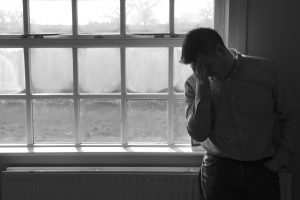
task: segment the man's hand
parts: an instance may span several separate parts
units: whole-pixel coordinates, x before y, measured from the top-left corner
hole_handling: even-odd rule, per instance
[[[194,75],[196,82],[196,88],[197,92],[196,96],[201,97],[208,95],[210,95],[210,83],[208,79],[207,68],[205,64],[201,63],[195,63],[197,64],[193,64],[193,67],[192,65]]]
[[[267,168],[274,172],[279,172],[283,169],[282,167],[277,161],[272,158],[266,162],[265,165]]]
[[[208,81],[207,69],[206,65],[200,62],[199,62],[195,64],[192,64],[192,66],[195,78],[197,83],[202,85],[207,83],[206,80]]]

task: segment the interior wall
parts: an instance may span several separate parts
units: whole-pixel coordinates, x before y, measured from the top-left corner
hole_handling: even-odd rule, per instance
[[[300,48],[300,34],[299,30],[300,24],[300,5],[299,1],[293,0],[265,0],[261,1],[253,0],[248,0],[247,11],[247,54],[266,57],[275,61],[281,65],[282,73],[288,85],[292,89],[297,101],[300,102]],[[300,183],[300,146],[299,139],[300,131],[297,137],[296,153],[293,157],[293,162],[291,170],[292,174],[292,200],[296,200],[300,199],[300,189],[299,191]]]

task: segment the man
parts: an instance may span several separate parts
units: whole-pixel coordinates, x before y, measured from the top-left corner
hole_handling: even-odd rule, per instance
[[[208,28],[199,28],[188,32],[183,43],[181,61],[185,64],[190,64],[194,73],[185,83],[187,130],[192,138],[201,142],[202,147],[206,150],[202,163],[200,176],[201,184],[200,188],[205,200],[280,200],[280,194],[278,172],[288,166],[291,156],[294,151],[293,141],[299,125],[299,113],[295,111],[296,105],[287,90],[283,87],[277,66],[267,59],[242,55],[234,49],[228,49],[217,32]],[[280,122],[281,132],[277,134],[279,128],[276,124],[276,120]]]

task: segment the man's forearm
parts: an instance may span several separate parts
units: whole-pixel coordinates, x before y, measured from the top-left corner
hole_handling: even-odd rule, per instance
[[[196,86],[196,94],[192,93],[193,95],[186,95],[187,109],[186,108],[187,124],[187,128],[188,132],[192,138],[198,141],[204,141],[208,136],[211,130],[211,97],[209,93],[205,94],[204,93],[200,94],[199,95],[200,88]]]

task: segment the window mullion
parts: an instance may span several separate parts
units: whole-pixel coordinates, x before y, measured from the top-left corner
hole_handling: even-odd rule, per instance
[[[127,106],[126,87],[126,57],[125,59],[126,53],[125,49],[124,47],[120,49],[121,57],[121,142],[123,146],[127,145]]]
[[[172,48],[169,48],[169,63],[168,86],[169,90],[168,107],[168,144],[170,145],[174,144],[174,119],[173,121],[174,115],[174,101],[173,82],[173,64],[174,66],[173,58],[173,54],[174,48],[170,47]]]
[[[174,94],[175,99],[185,99],[185,94],[183,93],[176,93],[178,94]]]
[[[175,21],[174,12],[175,14],[174,8],[175,10],[175,0],[170,0],[169,3],[169,22],[170,34],[174,34],[175,32],[174,27]]]
[[[27,33],[28,35],[30,31],[29,22],[30,17],[29,14],[29,0],[23,0],[23,27],[25,36]]]
[[[77,0],[72,0],[72,32],[74,36],[77,36],[78,34],[78,13],[77,4]]]
[[[27,123],[27,144],[28,146],[32,146],[34,144],[33,129],[33,110],[32,101],[31,86],[31,82],[30,63],[30,54],[29,49],[30,48],[26,47],[24,49],[24,57],[25,71],[25,75],[26,93],[26,105]]]
[[[147,100],[151,99],[156,100],[165,100],[169,98],[169,94],[167,93],[163,93],[161,94],[157,93],[151,94],[153,93],[140,93],[138,94],[134,93],[132,94],[127,94],[126,97],[127,99],[134,100]]]
[[[125,37],[126,35],[126,1],[124,0],[120,0],[120,33],[121,37]]]
[[[73,82],[74,100],[74,125],[75,145],[78,146],[79,146],[81,142],[80,139],[79,127],[80,121],[80,105],[78,80],[78,50],[77,48],[73,48]]]

